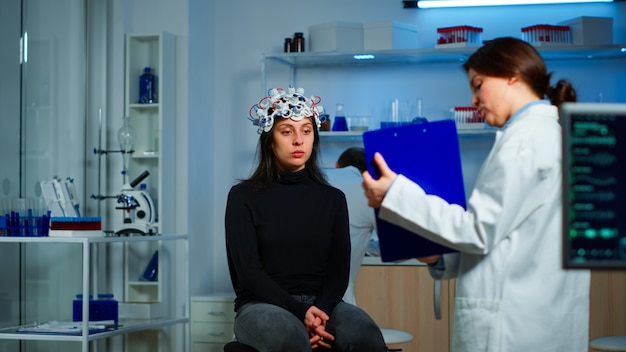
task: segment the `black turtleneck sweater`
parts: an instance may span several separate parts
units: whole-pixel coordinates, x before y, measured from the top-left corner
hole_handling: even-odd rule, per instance
[[[344,194],[334,187],[317,183],[309,176],[308,169],[284,175],[280,181],[259,192],[250,182],[243,182],[232,187],[228,196],[225,219],[227,256],[232,283],[236,294],[235,311],[252,300],[259,300],[287,309],[302,321],[310,305],[296,300],[290,295],[301,294],[318,296],[315,305],[330,315],[335,305],[340,302],[348,283],[350,259],[350,245],[348,212]]]

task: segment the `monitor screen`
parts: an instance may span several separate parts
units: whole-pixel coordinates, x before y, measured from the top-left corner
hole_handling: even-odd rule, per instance
[[[626,269],[626,104],[582,103],[566,103],[560,107],[560,116],[563,129],[562,187],[563,205],[563,267],[568,268],[601,269]]]

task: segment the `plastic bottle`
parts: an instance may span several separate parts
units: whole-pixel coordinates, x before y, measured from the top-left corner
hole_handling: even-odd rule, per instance
[[[156,76],[152,73],[152,69],[149,67],[145,67],[143,73],[139,79],[139,103],[146,104],[157,103],[157,87]]]

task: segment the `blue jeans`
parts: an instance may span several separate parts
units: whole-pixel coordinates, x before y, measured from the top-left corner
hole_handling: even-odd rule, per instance
[[[255,348],[260,352],[301,352],[312,351],[308,333],[303,322],[290,312],[278,306],[262,302],[250,302],[240,308],[235,316],[234,329],[236,339],[240,342]],[[342,301],[336,305],[326,326],[326,330],[335,337],[335,341],[331,343],[332,347],[331,351],[340,352],[383,352],[387,350],[381,331],[373,320],[362,309]],[[315,296],[295,295],[295,299],[313,304],[315,300]],[[328,350],[319,347],[315,352]]]

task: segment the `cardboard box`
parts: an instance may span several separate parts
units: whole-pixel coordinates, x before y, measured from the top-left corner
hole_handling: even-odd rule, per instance
[[[378,22],[376,23],[369,23],[363,24],[364,50],[393,50],[416,49],[418,40],[417,33],[417,27],[413,25],[397,22]]]
[[[613,18],[607,17],[595,17],[583,16],[558,23],[561,25],[569,26],[573,45],[581,45],[588,46],[613,44]]]
[[[309,51],[314,52],[325,52],[329,51],[348,52],[363,51],[363,27],[361,23],[338,22],[330,22],[309,27]]]

